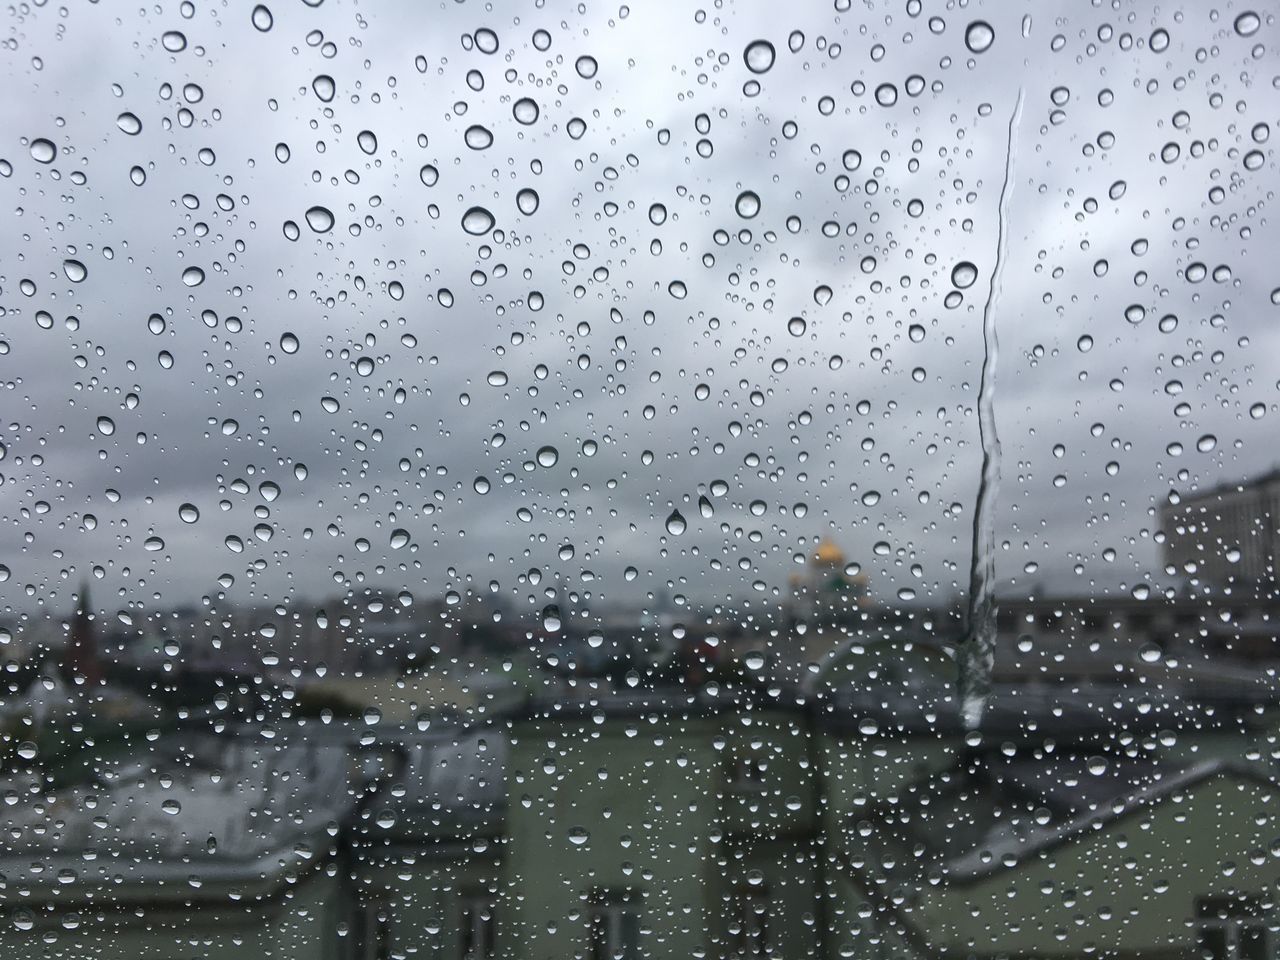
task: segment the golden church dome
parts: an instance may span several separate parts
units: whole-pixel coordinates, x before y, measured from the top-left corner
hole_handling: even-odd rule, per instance
[[[813,559],[815,563],[830,566],[844,566],[845,558],[843,553],[829,537],[824,537],[814,552]]]

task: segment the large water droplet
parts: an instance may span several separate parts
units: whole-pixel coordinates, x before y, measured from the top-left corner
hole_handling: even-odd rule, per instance
[[[325,73],[314,77],[312,84],[312,88],[317,97],[323,102],[327,103],[332,101],[336,93],[336,87],[334,79]]]
[[[464,141],[468,147],[474,150],[485,150],[493,144],[493,135],[486,127],[477,124],[468,127],[464,133]]]
[[[180,52],[186,48],[187,44],[187,39],[184,33],[180,31],[167,31],[162,36],[161,41],[165,50],[172,53]]]
[[[971,286],[976,281],[978,274],[977,267],[970,261],[961,261],[952,268],[951,281],[958,289],[965,289]]]
[[[759,196],[753,191],[747,190],[740,193],[735,200],[735,209],[738,215],[745,219],[754,218],[760,212],[761,204]]]
[[[536,102],[530,98],[521,98],[513,104],[513,116],[521,125],[532,125],[538,120],[540,111]]]
[[[1253,36],[1261,26],[1261,21],[1259,15],[1253,11],[1245,11],[1238,15],[1234,22],[1234,29],[1237,34],[1243,37]]]
[[[140,133],[142,129],[142,124],[139,118],[133,113],[127,111],[119,114],[116,121],[119,129],[123,132],[129,135],[136,135]]]
[[[189,287],[193,287],[198,286],[204,282],[205,274],[201,268],[193,266],[185,269],[181,276],[183,284]]]
[[[357,136],[357,142],[361,150],[367,155],[372,155],[377,152],[378,143],[376,135],[371,130],[361,130]]]
[[[752,42],[745,48],[743,58],[748,70],[756,74],[763,74],[768,72],[774,64],[776,57],[776,51],[774,45],[766,40],[760,39]]]
[[[875,99],[878,104],[885,107],[893,106],[898,101],[898,91],[895,85],[891,83],[883,83],[878,85],[874,93]]]
[[[254,7],[251,16],[251,21],[254,27],[262,32],[269,31],[273,25],[273,17],[271,12],[264,4],[259,4]]]
[[[96,421],[97,432],[103,436],[110,436],[114,434],[116,427],[114,422],[109,416],[99,416]]]
[[[673,510],[666,520],[665,525],[667,532],[673,536],[678,536],[683,534],[687,528],[687,521],[678,510]]]
[[[467,233],[474,236],[482,236],[488,233],[494,226],[494,217],[486,208],[478,206],[470,207],[464,214],[461,223],[463,230]]]
[[[87,276],[87,270],[83,263],[75,259],[68,259],[63,262],[63,269],[66,276],[71,282],[78,283],[84,281]]]
[[[178,512],[180,518],[184,523],[193,524],[199,520],[200,514],[198,508],[193,504],[188,502],[180,505]]]
[[[37,138],[31,142],[29,149],[33,159],[42,164],[48,164],[53,162],[57,155],[57,149],[53,143],[47,139],[41,138]]]
[[[966,27],[964,41],[967,48],[975,54],[985,52],[992,45],[995,35],[994,30],[989,23],[983,20],[975,20]]]
[[[308,209],[305,214],[306,223],[315,233],[326,233],[334,227],[334,217],[331,211],[326,207],[317,205]]]
[[[540,197],[536,190],[532,188],[523,188],[517,193],[516,200],[517,207],[522,214],[528,216],[536,212],[540,203]]]
[[[539,465],[545,468],[549,468],[555,466],[558,461],[558,450],[553,446],[547,445],[539,448],[536,454],[536,458]]]
[[[596,75],[598,68],[598,64],[595,58],[589,55],[581,55],[575,62],[575,69],[579,76],[585,79],[592,79]]]

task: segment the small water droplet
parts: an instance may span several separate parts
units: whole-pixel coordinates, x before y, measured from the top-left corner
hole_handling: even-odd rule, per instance
[[[357,142],[360,149],[367,155],[372,155],[377,152],[378,143],[376,135],[371,130],[361,130],[357,136]]]

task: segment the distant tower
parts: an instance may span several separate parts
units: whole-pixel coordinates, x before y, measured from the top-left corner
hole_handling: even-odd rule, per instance
[[[84,582],[77,597],[75,614],[61,670],[64,681],[73,682],[76,677],[83,678],[85,685],[91,688],[97,687],[102,682],[102,671],[97,649],[93,623],[90,613],[91,607],[88,584]]]
[[[848,573],[844,554],[829,537],[824,537],[813,553],[804,572],[791,577],[791,610],[793,618],[819,626],[844,620],[869,603],[865,575]]]

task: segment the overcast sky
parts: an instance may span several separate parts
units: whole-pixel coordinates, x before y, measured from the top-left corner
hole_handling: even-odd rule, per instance
[[[1003,472],[994,514],[1001,592],[1130,590],[1139,581],[1168,584],[1153,538],[1168,490],[1249,477],[1274,465],[1280,349],[1273,132],[1279,120],[1274,16],[1231,4],[904,3],[544,5],[274,0],[266,18],[245,3],[55,4],[6,9],[0,195],[9,227],[0,234],[0,594],[3,610],[64,609],[81,578],[94,579],[98,607],[152,610],[219,594],[236,603],[288,602],[377,585],[426,598],[470,587],[524,599],[530,567],[605,606],[664,589],[699,603],[776,604],[799,557],[827,533],[866,571],[880,600],[944,600],[965,591],[980,457],[976,405],[1009,121],[1020,90],[1004,275],[992,308],[1000,344],[994,390]],[[681,535],[666,529],[673,509],[687,520]]]

